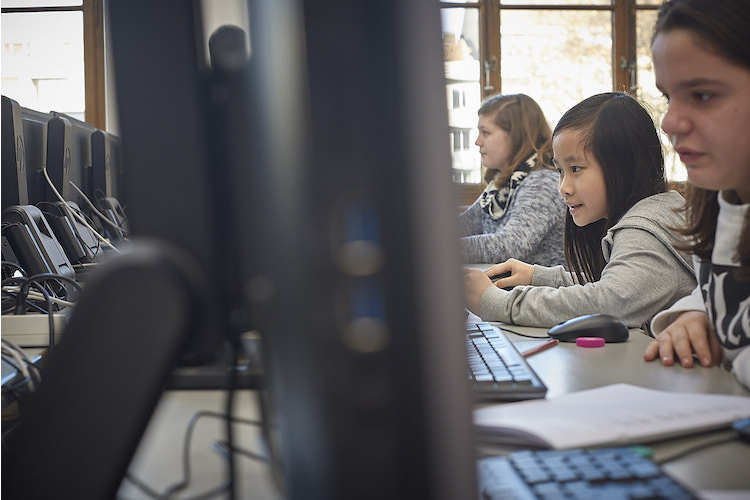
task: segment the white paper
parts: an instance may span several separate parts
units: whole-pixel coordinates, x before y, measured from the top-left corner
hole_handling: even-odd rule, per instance
[[[750,416],[750,397],[709,394],[681,393],[653,390],[626,384],[616,384],[561,396],[550,400],[539,400],[490,406],[474,410],[474,422],[481,436],[486,440],[499,443],[523,444],[563,449],[582,447],[638,444],[725,427],[735,420]]]

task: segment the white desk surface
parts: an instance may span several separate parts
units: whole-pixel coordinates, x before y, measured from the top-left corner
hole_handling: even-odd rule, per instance
[[[627,342],[618,344],[607,344],[602,348],[581,348],[572,343],[563,343],[527,358],[528,362],[548,387],[548,399],[567,393],[618,383],[626,383],[661,390],[701,393],[717,393],[750,396],[750,392],[737,382],[732,374],[719,367],[706,368],[698,366],[688,369],[677,366],[666,367],[657,361],[647,362],[643,360],[643,353],[651,338],[638,329],[630,330],[630,337]],[[750,445],[736,441],[700,450],[665,464],[664,469],[695,490],[744,490],[745,498],[750,498],[750,475],[747,468],[750,463]],[[709,439],[726,431],[721,431],[708,435],[669,440],[652,445],[656,459],[694,445],[702,439]],[[543,342],[509,334],[509,338],[521,351]],[[514,326],[507,325],[511,330],[534,335],[544,335],[545,329]]]
[[[630,341],[620,344],[607,344],[604,348],[586,349],[568,343],[560,344],[528,358],[530,364],[548,386],[550,398],[570,392],[623,382],[662,390],[750,395],[727,371],[717,367],[684,369],[678,366],[666,367],[657,362],[644,362],[642,355],[649,338],[638,330],[631,330]],[[195,413],[201,410],[223,411],[224,395],[221,391],[169,391],[163,395],[130,467],[132,473],[158,491],[179,480],[182,473],[181,461],[183,441],[188,422]],[[691,453],[664,466],[667,471],[696,490],[719,490],[729,498],[750,498],[750,477],[747,466],[750,462],[750,446],[735,441]],[[204,419],[198,423],[191,447],[192,482],[184,495],[192,496],[213,488],[225,480],[226,460],[212,449],[212,442],[224,439],[224,423],[214,419]],[[280,498],[273,485],[266,464],[238,456],[241,498],[266,500]],[[254,394],[245,392],[236,395],[235,416],[252,419],[258,418]],[[705,435],[674,440],[653,445],[656,457],[693,445],[701,439],[713,437]],[[259,452],[259,430],[238,424],[236,434],[240,446]],[[147,498],[126,480],[120,491],[121,498]],[[510,338],[522,351],[540,342],[509,334]],[[535,335],[544,335],[545,329],[511,326],[513,330]]]

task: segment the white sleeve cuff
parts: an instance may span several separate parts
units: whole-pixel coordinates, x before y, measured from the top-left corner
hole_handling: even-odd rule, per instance
[[[732,363],[732,372],[741,384],[750,389],[750,346],[746,346],[737,354]]]
[[[688,311],[705,311],[705,307],[700,290],[697,286],[690,295],[679,300],[669,308],[657,314],[651,321],[651,334],[655,336],[666,328],[681,314]]]

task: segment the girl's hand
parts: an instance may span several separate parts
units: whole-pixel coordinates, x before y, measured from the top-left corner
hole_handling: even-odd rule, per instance
[[[516,259],[509,259],[504,262],[493,266],[486,270],[485,273],[490,279],[505,273],[510,273],[509,276],[501,278],[494,282],[494,285],[500,288],[512,287],[522,285],[530,285],[532,281],[534,269],[533,265],[527,264]]]
[[[486,289],[493,284],[483,271],[476,269],[465,269],[464,278],[466,292],[467,306],[472,312],[477,313],[479,306],[481,296]]]
[[[689,311],[682,314],[664,330],[657,335],[655,340],[650,343],[644,354],[644,360],[649,361],[655,359],[658,355],[665,366],[672,366],[675,352],[681,366],[688,368],[693,366],[693,351],[695,352],[702,365],[707,367],[720,362],[722,357],[722,350],[717,338],[710,325],[707,313],[700,311]]]

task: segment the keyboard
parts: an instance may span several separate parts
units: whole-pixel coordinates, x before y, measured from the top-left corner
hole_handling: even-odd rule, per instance
[[[545,451],[521,451],[510,454],[506,457],[491,457],[478,460],[478,475],[480,498],[491,500],[561,499],[621,500],[632,499],[663,499],[676,500],[697,498],[693,493],[670,477],[657,465],[646,458],[639,447],[607,448],[587,450]]]
[[[512,343],[498,327],[485,322],[479,323],[467,322],[466,343],[468,366],[468,376],[473,386],[475,395],[482,400],[511,401],[546,397],[547,388]]]

